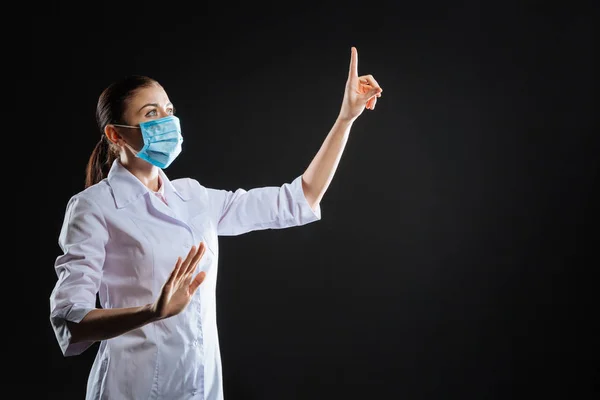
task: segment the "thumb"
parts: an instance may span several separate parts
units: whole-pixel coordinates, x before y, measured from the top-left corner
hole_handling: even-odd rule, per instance
[[[206,276],[206,272],[202,271],[200,272],[199,272],[191,283],[189,288],[190,288],[191,293],[194,293],[200,285],[204,280]]]

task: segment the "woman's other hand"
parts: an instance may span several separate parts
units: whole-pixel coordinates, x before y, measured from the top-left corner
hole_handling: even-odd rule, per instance
[[[201,242],[198,247],[192,246],[185,259],[179,257],[174,268],[169,277],[162,287],[161,293],[151,308],[157,320],[164,319],[175,315],[181,312],[190,302],[193,295],[205,278],[206,274],[203,270],[194,276],[194,273],[197,265],[206,251],[205,243]]]
[[[372,75],[366,75],[358,76],[358,55],[356,47],[351,47],[351,59],[348,78],[346,84],[342,105],[339,116],[342,120],[354,120],[362,113],[364,109],[374,110],[377,98],[381,97],[382,89]]]

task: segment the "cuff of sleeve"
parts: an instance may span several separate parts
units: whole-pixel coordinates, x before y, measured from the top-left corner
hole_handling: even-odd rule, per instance
[[[96,308],[82,305],[73,305],[69,310],[51,316],[50,320],[56,336],[59,345],[62,352],[65,357],[70,356],[79,355],[94,343],[91,341],[84,341],[75,343],[71,343],[72,339],[72,335],[67,325],[67,321],[78,323],[92,310]]]
[[[292,181],[291,186],[293,196],[299,206],[299,224],[301,225],[320,220],[321,218],[321,207],[319,203],[316,208],[314,211],[309,204],[305,196],[304,191],[302,187],[302,174]]]

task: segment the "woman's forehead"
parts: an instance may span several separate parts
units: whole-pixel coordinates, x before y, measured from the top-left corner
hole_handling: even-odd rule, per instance
[[[138,105],[141,106],[145,104],[154,103],[158,104],[159,106],[163,106],[170,103],[169,97],[165,91],[161,86],[157,85],[151,85],[153,86],[144,87],[137,90],[130,99],[131,105],[134,106]]]

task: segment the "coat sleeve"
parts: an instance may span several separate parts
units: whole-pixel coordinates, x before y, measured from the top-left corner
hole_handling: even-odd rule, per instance
[[[55,261],[55,270],[58,278],[50,297],[50,322],[61,350],[64,356],[78,355],[91,346],[93,342],[71,343],[72,336],[65,321],[80,322],[88,312],[96,308],[96,297],[100,283],[105,256],[105,245],[108,239],[108,231],[100,208],[92,201],[80,195],[76,195],[69,200],[59,237],[59,245],[62,251]]]
[[[298,176],[290,183],[286,183],[280,186],[259,187],[247,190],[241,188],[234,191],[211,189],[207,189],[210,202],[217,215],[217,230],[219,235],[228,236],[237,235],[256,230],[273,229],[279,229],[304,225],[321,219],[321,209],[319,204],[314,211],[307,202],[302,186],[302,177]]]

